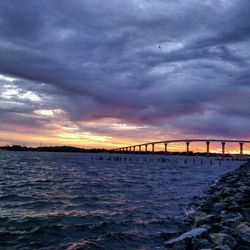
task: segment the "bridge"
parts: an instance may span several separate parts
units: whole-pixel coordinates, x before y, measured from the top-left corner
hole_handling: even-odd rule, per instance
[[[172,143],[185,143],[186,145],[186,151],[187,155],[189,154],[190,150],[190,143],[195,142],[205,142],[207,156],[210,152],[210,144],[213,142],[217,142],[221,143],[222,153],[223,156],[225,153],[225,149],[226,143],[235,143],[239,144],[239,154],[242,155],[244,154],[243,148],[245,144],[250,143],[250,141],[246,140],[232,140],[224,139],[226,140],[216,139],[186,139],[184,140],[168,140],[151,142],[140,144],[123,147],[114,149],[114,151],[121,151],[134,152],[138,149],[139,152],[148,152],[149,146],[151,147],[151,151],[150,152],[154,153],[155,151],[155,145],[159,144],[163,144],[165,149],[165,153],[168,153],[168,145]],[[142,151],[142,150],[144,146],[144,151]]]

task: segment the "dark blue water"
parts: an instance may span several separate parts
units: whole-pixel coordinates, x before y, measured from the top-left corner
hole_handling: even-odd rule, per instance
[[[9,152],[0,151],[0,249],[143,249],[163,249],[164,233],[174,230],[178,227],[177,217],[182,214],[193,196],[201,194],[202,190],[216,178],[223,173],[234,169],[239,163],[233,164],[226,162],[220,166],[216,163],[205,161],[201,164],[200,160],[185,162],[183,157],[178,158],[178,163],[170,157],[171,162],[158,162],[157,157],[148,156],[145,163],[136,156],[127,156],[126,162],[107,160],[108,155],[57,153]]]

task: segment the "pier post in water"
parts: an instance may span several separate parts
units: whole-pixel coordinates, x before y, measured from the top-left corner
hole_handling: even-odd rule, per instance
[[[243,153],[243,147],[244,143],[242,142],[238,143],[240,144],[240,154],[242,157]]]
[[[206,151],[208,156],[210,152],[210,141],[206,141],[206,146],[207,150]]]
[[[139,147],[139,152],[141,152],[141,144]]]

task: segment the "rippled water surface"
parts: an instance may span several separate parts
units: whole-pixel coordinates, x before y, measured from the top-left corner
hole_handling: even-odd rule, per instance
[[[110,155],[57,153],[11,152],[0,151],[0,249],[143,249],[163,249],[164,233],[173,230],[178,226],[176,217],[182,214],[193,196],[201,194],[202,190],[221,174],[236,168],[241,163],[225,161],[220,165],[214,160],[199,157],[186,159],[185,157],[164,156],[163,162],[161,156],[122,156],[122,161]]]

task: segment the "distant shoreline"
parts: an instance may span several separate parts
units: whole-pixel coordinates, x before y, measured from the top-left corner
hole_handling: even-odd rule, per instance
[[[18,151],[25,152],[23,151],[40,152],[64,152],[83,153],[89,153],[93,152],[94,153],[109,152],[109,150],[103,149],[94,149],[96,148],[88,149],[80,148],[69,146],[49,146],[33,147],[29,147],[17,145],[14,145],[10,146],[2,146],[1,145],[0,150],[11,151]]]

